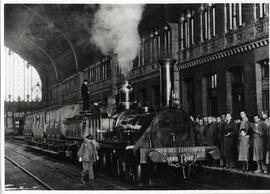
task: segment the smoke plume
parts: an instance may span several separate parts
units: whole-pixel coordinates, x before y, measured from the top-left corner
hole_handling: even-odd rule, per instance
[[[101,50],[103,54],[107,55],[112,53],[116,55],[118,62],[123,74],[127,76],[128,71],[130,71],[132,67],[132,60],[134,60],[138,53],[140,46],[140,38],[138,32],[138,25],[141,19],[142,14],[144,6],[139,4],[129,5],[117,4],[113,5],[109,5],[101,4],[99,10],[95,13],[91,39],[94,44]]]

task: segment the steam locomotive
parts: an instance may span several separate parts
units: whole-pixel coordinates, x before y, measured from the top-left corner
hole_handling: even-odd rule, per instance
[[[46,109],[31,113],[26,116],[24,133],[28,144],[38,146],[44,149],[51,150],[64,155],[75,160],[77,151],[84,137],[89,134],[93,135],[100,145],[99,153],[100,157],[100,169],[104,171],[107,170],[113,170],[117,176],[128,176],[135,180],[140,181],[144,178],[151,179],[150,175],[157,165],[169,166],[182,169],[183,176],[186,177],[186,167],[190,168],[198,162],[206,160],[209,153],[217,157],[217,148],[212,146],[195,146],[194,137],[194,127],[192,122],[188,115],[183,111],[173,106],[173,68],[176,61],[172,59],[164,59],[159,61],[160,65],[161,108],[157,111],[152,111],[147,107],[139,107],[135,101],[133,88],[127,81],[119,91],[119,101],[117,106],[111,115],[102,114],[99,110],[92,109],[90,113],[80,113],[80,104],[71,104],[63,106],[50,107]]]

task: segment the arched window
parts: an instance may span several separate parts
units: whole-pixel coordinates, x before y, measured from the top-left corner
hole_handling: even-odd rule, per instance
[[[28,62],[19,56],[18,54],[7,48],[5,48],[5,101],[42,101],[42,89],[41,80],[39,75],[36,69]]]

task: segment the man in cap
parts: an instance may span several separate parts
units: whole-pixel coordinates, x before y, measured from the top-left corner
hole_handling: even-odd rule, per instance
[[[79,161],[82,162],[83,168],[82,172],[81,173],[81,180],[84,184],[85,182],[84,178],[88,171],[89,178],[89,182],[93,182],[94,181],[94,177],[93,166],[94,162],[99,159],[97,150],[99,147],[98,143],[95,141],[93,136],[92,135],[88,135],[84,138],[84,142],[82,143],[80,148],[78,152]]]

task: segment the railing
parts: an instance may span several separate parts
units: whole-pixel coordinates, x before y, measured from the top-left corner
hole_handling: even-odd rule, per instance
[[[201,43],[192,47],[183,49],[179,54],[180,54],[180,61],[181,63],[185,62],[190,61],[197,58],[219,52],[219,51],[223,50],[239,45],[253,41],[262,38],[269,36],[268,33],[269,17],[261,19],[260,20],[252,24],[245,26],[239,27],[238,29],[229,31],[227,33],[222,36],[218,36],[207,41]]]

